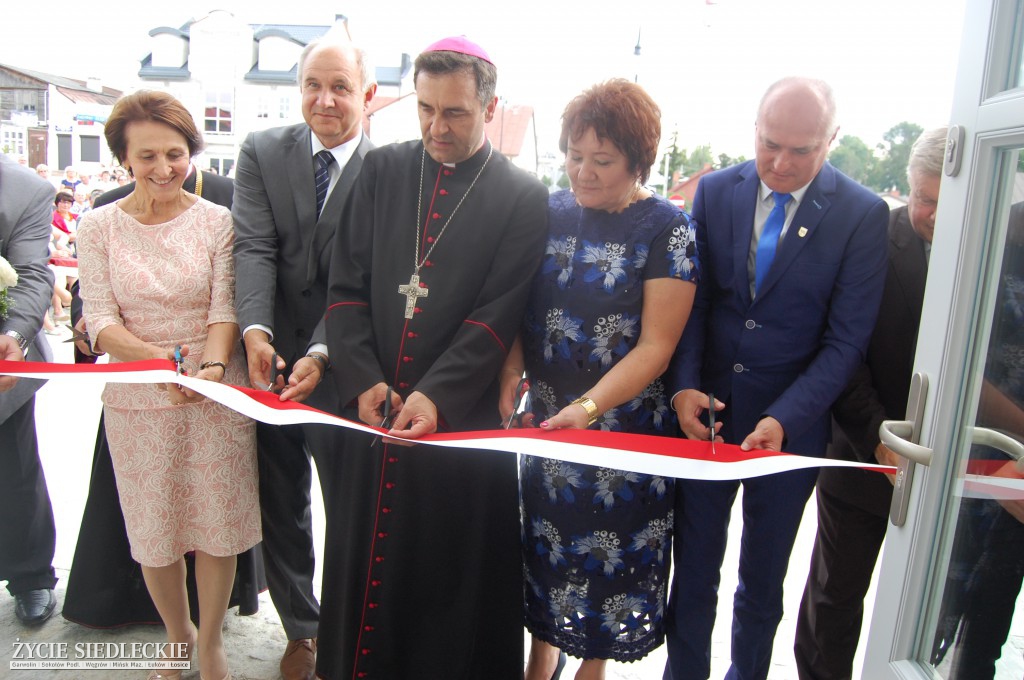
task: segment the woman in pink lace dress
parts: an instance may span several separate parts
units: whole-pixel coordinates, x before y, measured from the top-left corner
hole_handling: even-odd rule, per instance
[[[174,347],[180,344],[189,376],[244,385],[247,380],[244,360],[239,351],[233,300],[232,223],[229,211],[181,189],[192,158],[203,144],[188,111],[172,96],[156,92],[137,92],[118,101],[104,131],[112,153],[136,178],[135,191],[119,201],[84,215],[79,232],[80,286],[88,328],[97,349],[108,353],[114,362],[173,357]],[[221,630],[235,571],[235,556],[261,541],[254,422],[178,385],[111,384],[103,392],[105,424],[133,557],[141,563],[147,587],[167,629],[170,646],[172,656],[189,655],[198,641],[201,678],[213,680],[229,677]],[[183,554],[194,550],[202,629],[197,631],[190,622]],[[181,671],[152,671],[150,678],[179,679]]]

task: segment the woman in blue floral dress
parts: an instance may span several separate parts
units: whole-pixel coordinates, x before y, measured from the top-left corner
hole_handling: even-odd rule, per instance
[[[545,429],[585,428],[669,436],[677,435],[676,417],[661,380],[689,315],[699,274],[693,227],[687,214],[643,187],[660,143],[660,109],[638,85],[614,79],[590,89],[570,102],[564,113],[560,143],[572,189],[554,194],[549,202],[549,237],[545,258],[535,278],[523,330],[504,367],[501,412],[511,415],[516,385],[524,370],[529,378],[531,411],[524,420]],[[565,661],[559,650],[584,660],[575,678],[603,678],[606,660],[636,661],[661,644],[672,532],[673,479],[523,455],[521,469],[526,621],[533,638],[526,679],[547,680],[559,675]]]

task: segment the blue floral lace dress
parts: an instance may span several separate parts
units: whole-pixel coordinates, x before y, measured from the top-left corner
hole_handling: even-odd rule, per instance
[[[575,657],[638,661],[664,641],[662,622],[667,591],[673,520],[673,479],[523,455],[520,474],[525,577],[525,612],[530,633]],[[534,280],[523,331],[524,351],[530,384],[530,407],[538,424],[584,393],[636,345],[640,334],[643,284],[646,279],[673,277],[697,283],[698,265],[693,226],[688,216],[659,196],[637,201],[618,214],[580,208],[569,190],[552,195],[549,205],[549,237],[544,260]],[[678,433],[675,415],[660,377],[634,398],[606,411],[591,428],[668,436]]]

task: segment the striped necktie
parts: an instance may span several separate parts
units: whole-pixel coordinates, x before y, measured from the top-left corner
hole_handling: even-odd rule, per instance
[[[786,220],[785,206],[791,198],[791,194],[785,193],[773,192],[774,206],[765,222],[758,242],[755,260],[755,294],[758,292],[770,268],[775,256],[781,232]]]
[[[321,150],[315,156],[315,183],[317,206],[317,216],[319,216],[323,208],[330,182],[330,175],[329,170],[330,166],[335,160],[334,156],[329,150]]]

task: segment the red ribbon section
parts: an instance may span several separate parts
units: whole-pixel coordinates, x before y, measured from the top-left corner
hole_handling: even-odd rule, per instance
[[[891,473],[896,470],[891,467],[809,457],[765,450],[743,451],[736,445],[717,443],[713,452],[710,442],[685,439],[593,430],[566,430],[513,429],[432,434],[416,441],[421,444],[538,455],[565,461],[670,477],[709,480],[733,480],[820,466],[849,467]],[[0,361],[0,374],[65,381],[156,383],[172,382],[180,384],[254,419],[271,424],[319,423],[379,434],[384,430],[347,420],[296,402],[281,401],[279,396],[270,392],[206,381],[177,374],[171,360],[156,360],[103,364],[61,364]]]

